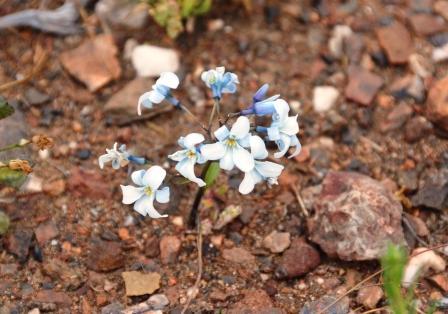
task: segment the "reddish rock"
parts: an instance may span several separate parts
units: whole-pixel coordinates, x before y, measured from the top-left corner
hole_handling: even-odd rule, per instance
[[[291,245],[284,253],[275,271],[276,277],[280,279],[289,278],[293,278],[304,275],[311,271],[315,268],[320,264],[320,257],[319,253],[315,248],[308,244],[303,239],[299,238],[292,241]]]
[[[43,186],[43,191],[48,194],[52,196],[56,196],[60,195],[65,192],[66,187],[66,183],[65,180],[61,179],[57,179],[59,180],[54,180],[48,183],[45,183]]]
[[[224,259],[225,259],[229,261],[242,264],[244,263],[248,263],[255,262],[255,258],[251,253],[246,250],[242,248],[233,248],[229,249],[224,249],[222,253]]]
[[[430,89],[426,105],[426,115],[428,119],[446,131],[448,131],[448,75],[446,77],[436,82]]]
[[[71,172],[70,178],[68,181],[68,187],[71,192],[77,197],[83,198],[100,199],[112,199],[112,191],[111,187],[105,179],[97,171],[89,170],[78,168],[74,168]]]
[[[261,290],[248,290],[244,292],[244,297],[241,301],[237,302],[231,307],[227,313],[230,314],[280,314],[284,312],[280,309],[274,307],[272,302],[269,296],[265,291]]]
[[[38,292],[37,292],[36,296],[33,299],[33,301],[41,303],[55,303],[60,305],[64,305],[68,306],[71,305],[71,300],[69,296],[65,293],[51,290],[42,290]]]
[[[87,266],[91,269],[98,272],[106,272],[114,270],[123,267],[125,261],[120,244],[116,242],[95,241],[90,250],[89,256],[87,262]]]
[[[177,260],[178,255],[181,247],[181,242],[179,238],[175,236],[163,236],[160,242],[160,254],[162,263],[165,264],[175,263]]]
[[[93,38],[88,39],[78,47],[69,51],[63,52],[60,57],[61,62],[68,72],[86,85],[90,91],[96,91],[114,79],[118,79],[121,75],[121,68],[117,56],[118,50],[111,35],[99,35]]]
[[[47,221],[49,222],[42,223],[36,228],[35,233],[36,238],[38,242],[41,246],[45,244],[50,240],[58,236],[59,235],[59,231],[57,227],[53,221]]]
[[[380,45],[384,50],[387,56],[389,61],[393,64],[404,64],[408,62],[409,57],[413,51],[413,45],[410,33],[408,31],[404,25],[398,22],[395,22],[387,26],[381,27],[376,30],[376,34]]]
[[[45,261],[43,265],[43,273],[50,277],[54,280],[59,280],[64,287],[69,290],[74,290],[80,287],[83,282],[84,282],[83,278],[84,278],[83,274],[80,272],[79,268],[72,267],[65,263],[59,260],[55,259],[50,259]]]
[[[413,112],[413,108],[409,105],[405,103],[401,103],[393,109],[387,116],[386,119],[380,122],[379,127],[381,132],[387,132],[398,129],[403,126],[406,122],[411,116]]]
[[[448,277],[442,274],[438,274],[429,278],[434,284],[446,293],[448,293]]]
[[[430,14],[420,13],[422,14],[418,14],[412,15],[409,19],[411,25],[415,33],[420,36],[429,36],[435,34],[444,30],[445,26],[445,22],[441,17]]]
[[[425,222],[420,218],[419,217],[407,214],[406,216],[409,222],[414,230],[418,236],[423,237],[429,236],[430,232]]]
[[[357,297],[356,299],[358,303],[364,306],[368,309],[374,309],[380,300],[383,298],[384,294],[383,290],[378,286],[368,286],[361,288],[358,292]]]
[[[348,71],[349,73],[349,82],[346,88],[345,93],[346,98],[366,106],[370,105],[374,99],[375,96],[383,84],[383,79],[379,76],[361,67],[357,66],[350,66]]]
[[[379,182],[367,176],[353,172],[341,172],[329,171],[323,182],[322,192],[314,205],[316,215],[308,220],[308,226],[312,241],[318,244],[330,256],[350,261],[357,260],[368,260],[380,258],[386,250],[389,242],[401,245],[405,243],[401,223],[402,205],[389,190]]]
[[[8,252],[16,256],[21,264],[27,260],[30,246],[33,235],[32,231],[28,229],[19,229],[9,234],[6,240],[6,248]]]
[[[151,236],[145,243],[145,255],[151,258],[155,258],[155,257],[159,256],[160,252],[160,245],[157,236]]]
[[[406,123],[404,130],[404,137],[406,141],[412,143],[418,141],[423,138],[427,136],[431,131],[433,128],[432,123],[428,121],[425,117],[421,116],[415,116]]]

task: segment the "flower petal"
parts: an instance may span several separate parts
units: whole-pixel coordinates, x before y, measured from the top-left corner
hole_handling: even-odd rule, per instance
[[[260,175],[264,177],[265,178],[276,178],[280,175],[284,168],[282,165],[268,161],[256,161],[255,163],[255,167],[256,171],[260,173]]]
[[[139,186],[144,186],[144,184],[142,180],[144,175],[146,171],[144,170],[137,170],[139,171],[135,171],[131,174],[131,178],[134,183]]]
[[[169,187],[165,187],[161,189],[156,191],[156,198],[157,202],[162,203],[168,203],[169,201],[170,195],[170,191]]]
[[[268,154],[264,141],[258,136],[251,136],[250,139],[250,144],[251,152],[252,156],[256,159],[263,159],[267,158]]]
[[[292,158],[298,155],[299,155],[300,152],[302,147],[300,142],[297,136],[292,136],[290,146],[295,146],[295,150],[294,150],[293,154],[292,154],[287,158]]]
[[[276,113],[273,117],[273,120],[277,120],[282,121],[288,117],[288,114],[290,109],[288,104],[285,100],[281,99],[277,99],[275,102],[274,106],[276,111]]]
[[[224,145],[220,142],[215,142],[217,143],[210,144],[206,144],[201,147],[201,153],[205,159],[210,160],[217,160],[221,159],[224,155],[226,151],[226,149]]]
[[[254,167],[254,159],[252,155],[246,150],[243,148],[239,146],[238,146],[232,150],[232,153],[233,161],[238,168],[242,171],[247,172],[253,169]]]
[[[179,79],[177,75],[175,73],[171,72],[162,72],[158,80],[157,79],[156,84],[158,84],[166,86],[172,89],[176,89],[178,87],[179,83]]]
[[[244,116],[240,116],[233,125],[230,131],[230,134],[234,136],[238,139],[245,137],[249,132],[250,128],[250,123],[248,118]]]
[[[179,162],[184,159],[187,158],[186,153],[189,150],[183,149],[185,150],[180,150],[176,152],[173,154],[168,155],[168,159],[169,157],[171,160]]]
[[[256,172],[254,171],[248,171],[250,172],[245,172],[244,177],[239,186],[239,192],[244,195],[249,193],[253,191],[254,188],[256,183],[255,180]]]
[[[215,137],[220,141],[224,141],[229,135],[230,133],[228,129],[224,124],[223,126],[222,126],[214,132]]]
[[[231,82],[229,83],[223,88],[221,89],[222,93],[235,93],[237,89],[237,87],[235,83]]]
[[[141,110],[142,112],[141,106],[143,106],[146,108],[151,109],[153,105],[152,104],[149,98],[149,96],[150,92],[146,92],[140,96],[138,100],[138,104],[137,109],[138,115],[141,115]]]
[[[124,186],[125,185],[120,185],[123,194],[122,203],[125,204],[131,204],[135,202],[139,199],[144,195],[144,192],[142,188],[135,187],[130,185]]]
[[[196,177],[196,176],[194,172],[194,166],[197,160],[189,158],[185,158],[185,159],[179,162],[176,166],[176,170],[183,176],[191,181],[196,183],[199,187],[205,186],[205,182],[201,179]]]
[[[234,150],[230,149],[226,149],[226,153],[224,155],[220,160],[220,168],[224,170],[228,170],[229,171],[233,169],[235,164],[234,161],[232,151]]]
[[[148,97],[151,102],[155,104],[159,104],[160,103],[164,100],[166,96],[158,91],[157,90],[153,90],[149,92],[149,96]]]
[[[289,136],[282,134],[280,135],[280,139],[276,141],[276,143],[279,149],[279,152],[275,153],[274,156],[276,158],[280,158],[284,156],[288,150],[290,146],[291,139],[290,136]]]
[[[145,195],[145,196],[138,200],[134,205],[134,209],[141,214],[145,216],[147,214],[152,218],[160,218],[167,217],[167,215],[160,215],[154,207],[153,203],[154,201],[154,197],[152,196],[150,197]]]
[[[121,163],[119,158],[114,158],[112,161],[112,168],[116,170],[120,168],[121,167]]]
[[[297,115],[295,116],[287,117],[282,124],[281,128],[280,126],[280,131],[290,136],[297,134],[299,131],[299,127],[297,119]]]
[[[255,103],[259,102],[263,100],[269,88],[269,84],[265,83],[257,90],[253,96],[253,102]]]
[[[101,169],[103,169],[104,168],[104,164],[111,161],[113,158],[114,157],[109,154],[103,154],[105,155],[101,155],[98,159],[98,162]]]
[[[279,140],[280,138],[280,132],[279,128],[275,126],[270,126],[272,127],[267,128],[267,132],[269,140],[274,141]]]
[[[190,133],[192,134],[188,134],[183,140],[183,144],[185,145],[185,148],[192,148],[196,145],[203,142],[205,139],[203,135],[199,133]]]
[[[250,138],[251,136],[249,132],[246,136],[238,140],[238,144],[243,147],[246,148],[250,147]]]
[[[162,183],[166,176],[166,170],[159,166],[155,165],[148,169],[144,175],[142,179],[142,183],[143,182],[145,186],[149,186],[154,191],[158,189]]]

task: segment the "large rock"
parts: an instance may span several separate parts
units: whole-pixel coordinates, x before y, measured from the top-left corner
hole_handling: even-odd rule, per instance
[[[107,102],[104,107],[105,114],[112,116],[120,116],[124,115],[131,116],[135,116],[137,113],[137,103],[140,96],[144,93],[150,90],[153,83],[153,81],[149,79],[143,78],[136,78],[130,82],[112,96]]]
[[[413,51],[413,46],[412,39],[410,34],[404,25],[398,22],[395,22],[387,26],[381,27],[376,30],[376,34],[380,45],[384,50],[386,54],[389,61],[393,64],[403,64],[408,62],[409,57]]]
[[[436,82],[432,87],[429,92],[428,99],[426,105],[426,115],[428,119],[448,132],[448,75],[446,77]]]
[[[60,57],[61,62],[68,72],[86,85],[90,91],[96,91],[107,84],[114,79],[118,79],[121,75],[121,68],[117,56],[118,50],[111,35],[99,35],[95,37],[87,40],[75,49],[63,52]]]
[[[379,76],[361,67],[357,66],[350,66],[348,71],[349,75],[349,82],[345,90],[345,96],[349,99],[363,105],[367,106],[371,104],[380,88],[383,86],[384,80]]]
[[[368,260],[380,258],[386,250],[389,242],[400,244],[405,244],[401,222],[402,206],[392,193],[379,182],[367,176],[352,172],[336,172],[330,171],[324,179],[321,194],[314,205],[315,215],[307,221],[312,241],[320,245],[323,250],[330,256],[349,261],[358,260]]]

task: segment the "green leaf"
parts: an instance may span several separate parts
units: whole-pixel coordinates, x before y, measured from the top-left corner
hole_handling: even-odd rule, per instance
[[[0,120],[5,118],[13,114],[14,113],[14,109],[4,98],[0,96]]]
[[[220,171],[219,162],[217,162],[215,161],[210,164],[205,175],[205,179],[206,187],[208,187],[212,186],[218,177],[220,173]]]
[[[202,15],[206,13],[211,9],[212,1],[213,0],[202,0],[200,4],[197,6],[196,7],[193,13],[195,15]]]
[[[386,254],[381,260],[381,264],[384,270],[384,287],[390,308],[394,314],[408,314],[410,309],[412,309],[409,296],[404,296],[401,290],[401,281],[403,277],[404,269],[407,259],[407,255],[403,247],[390,244],[388,247]]]
[[[183,18],[186,18],[190,16],[195,6],[197,1],[195,0],[182,0],[181,3],[181,14]]]
[[[8,229],[10,224],[10,220],[9,218],[4,212],[0,211],[0,235],[2,235],[6,233]]]
[[[0,185],[6,185],[11,187],[18,188],[24,183],[27,177],[27,176],[24,172],[17,170],[13,170],[7,167],[1,167],[0,170]]]

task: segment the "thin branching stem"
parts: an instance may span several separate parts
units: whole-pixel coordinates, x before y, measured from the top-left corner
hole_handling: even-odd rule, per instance
[[[182,314],[186,313],[191,303],[195,297],[196,297],[199,292],[200,284],[202,277],[203,268],[202,253],[202,230],[201,226],[200,217],[199,215],[196,216],[197,234],[197,241],[198,259],[197,257],[198,263],[198,271],[196,279],[194,286],[190,289],[190,293],[188,297],[187,301],[181,313]]]

